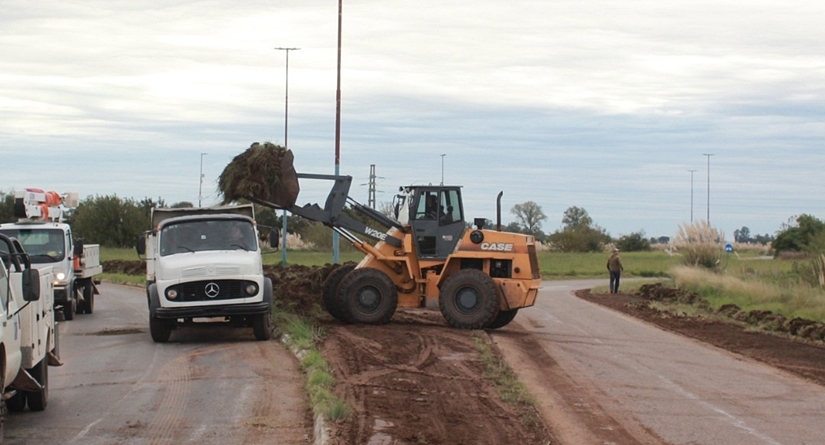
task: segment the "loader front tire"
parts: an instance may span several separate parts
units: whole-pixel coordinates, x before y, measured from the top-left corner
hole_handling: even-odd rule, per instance
[[[330,272],[324,282],[323,293],[322,297],[324,305],[327,311],[332,317],[341,322],[346,322],[342,315],[342,310],[337,306],[336,296],[339,286],[343,277],[353,270],[356,266],[353,264],[346,265],[343,265]]]
[[[372,268],[362,268],[353,270],[342,278],[336,294],[336,304],[343,319],[349,323],[378,324],[385,324],[389,322],[397,308],[398,298],[397,290],[391,279],[382,271]]]
[[[499,305],[494,281],[490,276],[480,270],[474,269],[463,269],[447,277],[440,289],[439,306],[442,314],[449,324],[456,327],[466,329],[480,329],[486,327],[494,322],[499,312]]]
[[[485,329],[498,329],[505,326],[511,322],[515,317],[517,315],[518,309],[511,309],[513,310],[500,311],[496,317]]]

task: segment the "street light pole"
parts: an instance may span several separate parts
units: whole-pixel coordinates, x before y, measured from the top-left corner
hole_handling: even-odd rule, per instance
[[[694,193],[694,173],[698,170],[688,170],[691,174],[691,191],[690,198],[691,196],[690,203],[690,219],[691,225],[693,222],[693,215]]]
[[[201,153],[200,156],[200,165],[199,186],[198,203],[198,207],[201,207],[202,197],[202,185],[204,176],[203,171],[203,156],[208,154],[206,153]]]
[[[447,154],[441,154],[441,183],[440,185],[444,186],[444,159],[446,155]]]
[[[284,145],[284,149],[288,149],[288,91],[289,51],[300,50],[300,48],[292,47],[277,47],[273,49],[285,51],[286,55],[285,64],[286,71],[285,80],[285,106]],[[282,212],[282,234],[283,238],[282,247],[282,265],[287,265],[287,213],[285,209]]]
[[[707,157],[707,221],[709,225],[710,223],[710,167],[710,157],[714,155],[713,153],[707,154],[707,153],[702,155]]]
[[[335,143],[334,168],[334,173],[337,177],[340,172],[340,131],[341,109],[341,70],[342,48],[342,0],[338,0],[338,23],[337,46],[337,76],[336,99]],[[333,231],[332,237],[333,251],[333,264],[339,264],[339,235],[337,231]]]

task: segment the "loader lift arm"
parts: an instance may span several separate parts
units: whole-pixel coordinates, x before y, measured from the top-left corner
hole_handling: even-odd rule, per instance
[[[349,191],[352,181],[352,176],[298,173],[296,177],[306,179],[329,180],[333,181],[332,189],[328,195],[323,208],[315,204],[308,204],[302,207],[295,205],[284,208],[294,214],[321,223],[331,228],[356,246],[367,247],[354,233],[358,233],[377,241],[383,241],[395,247],[400,247],[404,244],[401,239],[392,236],[380,230],[371,227],[341,212],[348,202],[352,209],[388,227],[393,227],[402,232],[408,231],[401,223],[373,209],[358,202],[349,196]],[[276,209],[284,209],[282,206],[253,197],[246,197],[252,202]]]

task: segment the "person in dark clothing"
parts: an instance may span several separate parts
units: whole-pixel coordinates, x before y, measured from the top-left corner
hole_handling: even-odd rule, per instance
[[[612,253],[607,262],[607,268],[609,272],[610,278],[610,293],[613,294],[618,293],[620,278],[623,267],[619,253],[618,249],[614,248]]]

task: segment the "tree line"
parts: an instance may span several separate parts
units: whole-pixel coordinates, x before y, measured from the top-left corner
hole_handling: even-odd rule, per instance
[[[505,231],[529,234],[550,245],[552,249],[564,252],[595,252],[602,251],[611,244],[624,251],[641,251],[650,250],[652,244],[669,242],[669,237],[647,238],[642,230],[613,239],[607,231],[596,223],[583,207],[572,206],[565,210],[562,216],[562,228],[546,235],[542,230],[542,224],[549,219],[540,206],[532,200],[512,206],[511,213],[516,220],[504,227]],[[139,200],[108,195],[87,197],[74,209],[67,214],[66,221],[71,224],[76,237],[108,247],[133,247],[138,236],[150,228],[151,209],[161,207],[177,208],[194,207],[191,202],[180,202],[169,205],[162,199],[143,198]],[[750,231],[746,226],[734,231],[735,242],[771,244],[775,252],[808,252],[814,250],[825,251],[825,223],[811,215],[803,214],[792,218],[777,233],[775,237],[766,234],[751,236]],[[331,248],[330,230],[322,225],[296,216],[288,216],[286,229],[291,233],[297,233],[309,240],[319,249]],[[256,205],[255,211],[257,223],[264,239],[268,236],[270,228],[282,228],[282,219],[275,210]],[[13,194],[0,192],[0,222],[15,222]],[[359,219],[364,217],[351,211],[350,216]]]

